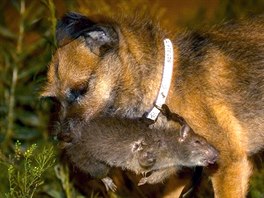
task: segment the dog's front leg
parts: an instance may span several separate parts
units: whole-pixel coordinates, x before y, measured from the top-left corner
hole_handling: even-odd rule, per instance
[[[229,162],[227,165],[223,164],[220,166],[218,171],[212,176],[212,180],[215,194],[215,198],[242,198],[246,197],[248,186],[249,176],[250,178],[251,172],[251,164],[247,159],[246,155],[240,159],[233,162]]]

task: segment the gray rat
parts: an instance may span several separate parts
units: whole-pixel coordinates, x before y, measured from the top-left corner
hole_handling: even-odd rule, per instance
[[[190,127],[186,124],[181,127],[179,131],[171,130],[163,130],[151,129],[145,124],[138,120],[111,118],[98,118],[87,123],[77,125],[77,127],[70,129],[63,129],[57,138],[61,141],[66,154],[74,166],[78,167],[82,171],[88,173],[93,177],[101,179],[104,183],[107,190],[111,190],[115,191],[116,187],[111,178],[107,177],[109,171],[111,167],[119,167],[123,169],[131,170],[137,174],[142,174],[145,176],[139,181],[138,185],[142,185],[146,183],[152,184],[161,182],[175,172],[182,166],[190,167],[199,166],[206,166],[215,162],[218,157],[218,151],[212,146],[202,137],[194,133]]]

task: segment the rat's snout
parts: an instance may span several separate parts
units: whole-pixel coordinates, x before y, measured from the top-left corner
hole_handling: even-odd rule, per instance
[[[206,152],[207,163],[209,164],[213,164],[218,160],[219,154],[219,153],[214,147],[210,146],[210,147]]]

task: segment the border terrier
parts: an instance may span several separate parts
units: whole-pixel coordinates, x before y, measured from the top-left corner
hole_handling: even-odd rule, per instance
[[[163,75],[164,51],[163,40],[168,37],[172,40],[174,52],[172,79],[166,102],[171,111],[182,116],[195,132],[209,141],[219,152],[219,159],[217,163],[217,170],[211,174],[215,197],[228,198],[240,198],[246,196],[252,167],[248,157],[262,149],[264,144],[264,21],[262,17],[226,23],[207,30],[186,32],[173,35],[160,28],[156,23],[146,19],[136,17],[132,19],[126,17],[111,19],[105,18],[92,20],[87,17],[77,13],[67,13],[59,22],[57,28],[57,40],[59,46],[49,66],[47,83],[43,91],[42,96],[57,98],[61,105],[60,122],[72,129],[82,122],[86,122],[99,115],[133,118],[139,117],[152,109],[159,90]],[[169,124],[164,116],[160,115],[152,127],[159,128],[175,128],[175,124]]]

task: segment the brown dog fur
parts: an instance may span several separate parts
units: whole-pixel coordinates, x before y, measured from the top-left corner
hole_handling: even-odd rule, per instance
[[[71,13],[64,17],[59,23],[57,30],[57,36],[59,47],[53,58],[48,71],[48,82],[42,95],[57,98],[62,106],[60,121],[71,128],[80,121],[87,121],[101,114],[112,116],[116,115],[131,118],[140,117],[145,112],[150,110],[159,90],[162,75],[164,55],[163,39],[167,37],[173,39],[174,51],[174,67],[172,84],[166,103],[172,111],[184,117],[194,131],[205,138],[220,151],[220,158],[218,164],[218,169],[212,176],[215,197],[227,198],[246,197],[248,182],[251,172],[251,166],[248,160],[248,156],[262,149],[264,144],[264,18],[256,18],[251,20],[225,24],[203,32],[192,32],[175,35],[168,34],[149,21],[143,19],[125,20],[127,19],[113,20],[105,19],[99,22],[94,22],[83,16]],[[176,126],[168,123],[164,117],[160,116],[154,127],[168,128]]]

